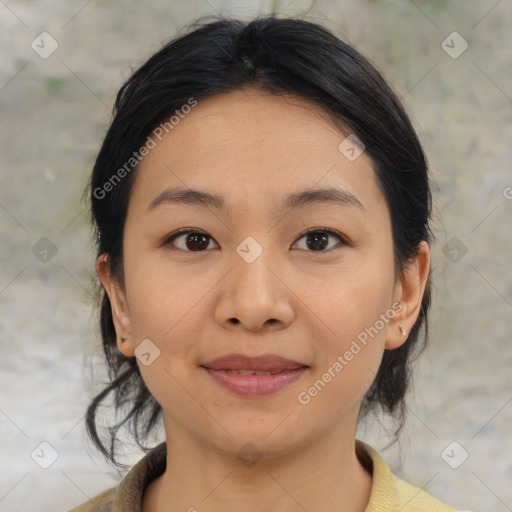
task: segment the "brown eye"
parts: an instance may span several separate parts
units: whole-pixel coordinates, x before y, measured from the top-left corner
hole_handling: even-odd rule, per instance
[[[330,245],[330,239],[336,238],[341,242],[341,245],[348,245],[347,241],[338,233],[329,229],[325,229],[313,228],[301,236],[299,240],[305,239],[306,241],[305,247],[298,247],[307,250],[310,252],[326,252],[334,247]],[[334,244],[335,247],[340,244]]]
[[[181,250],[189,252],[202,252],[209,248],[210,242],[214,240],[206,233],[190,230],[182,230],[165,239],[164,245],[168,245],[170,244]]]

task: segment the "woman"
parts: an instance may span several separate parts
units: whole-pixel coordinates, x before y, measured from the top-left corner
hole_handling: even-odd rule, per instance
[[[358,421],[379,407],[403,424],[411,355],[422,348],[420,329],[428,336],[427,315],[430,304],[431,197],[427,165],[421,146],[402,105],[379,73],[361,54],[319,25],[301,19],[280,19],[268,16],[246,22],[221,18],[193,25],[192,30],[167,44],[130,77],[117,95],[114,118],[100,151],[90,181],[91,206],[98,247],[97,272],[101,282],[101,332],[112,383],[94,399],[87,412],[87,429],[100,452],[116,464],[118,428],[128,425],[138,444],[163,420],[166,441],[150,450],[118,485],[73,510],[78,511],[259,511],[338,510],[346,512],[456,510],[393,475],[379,453],[355,438]],[[110,443],[103,442],[96,425],[97,408],[112,392],[120,420],[110,428]]]

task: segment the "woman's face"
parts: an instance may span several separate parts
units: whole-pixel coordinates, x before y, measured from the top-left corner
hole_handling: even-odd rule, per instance
[[[394,349],[406,340],[398,326],[409,331],[416,319],[429,265],[428,246],[422,245],[425,259],[406,278],[395,277],[390,215],[368,156],[352,143],[336,128],[319,107],[296,97],[281,97],[247,89],[201,101],[146,155],[140,165],[130,199],[124,234],[125,290],[117,288],[101,266],[97,267],[111,298],[117,332],[128,339],[118,344],[126,356],[136,355],[144,382],[162,407],[167,431],[183,433],[234,454],[249,442],[270,457],[329,435],[354,435],[360,401],[375,377],[385,348]],[[225,371],[243,363],[219,363],[216,370],[206,368],[215,359],[232,355],[244,355],[249,359],[266,354],[294,361],[282,375],[240,375]],[[223,205],[191,194],[192,189],[222,197]],[[267,368],[279,371],[285,367],[279,360]],[[178,230],[191,231],[171,238]],[[313,193],[328,188],[331,192]]]

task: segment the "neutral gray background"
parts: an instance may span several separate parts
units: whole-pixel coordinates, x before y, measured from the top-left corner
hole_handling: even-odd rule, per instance
[[[91,448],[84,434],[83,413],[102,370],[93,309],[94,259],[87,214],[80,196],[108,124],[114,95],[133,67],[141,63],[178,31],[198,16],[221,13],[246,19],[274,8],[291,15],[309,11],[308,18],[322,23],[344,37],[375,63],[402,97],[428,154],[434,181],[436,242],[433,247],[434,289],[430,347],[418,362],[414,390],[409,397],[409,422],[399,445],[381,452],[397,474],[457,508],[498,512],[512,511],[512,271],[510,266],[512,202],[511,142],[512,128],[512,1],[430,1],[421,0],[284,2],[191,0],[187,2],[146,1],[41,1],[1,0],[0,5],[0,107],[1,180],[0,195],[1,258],[0,281],[0,372],[0,511],[64,511],[115,483],[117,476]],[[56,51],[43,60],[30,45],[45,30],[59,43]],[[384,428],[374,421],[358,435],[381,451],[387,441]],[[451,57],[441,44],[455,30],[468,44],[468,49],[454,59],[464,41],[450,37]],[[468,459],[455,470],[440,455],[454,440],[458,444],[444,456],[453,466],[467,450]],[[128,447],[125,462],[135,462],[142,453]],[[45,470],[36,463],[49,463],[54,449],[59,457]]]

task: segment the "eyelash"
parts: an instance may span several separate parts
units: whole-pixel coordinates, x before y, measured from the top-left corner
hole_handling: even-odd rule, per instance
[[[353,246],[346,238],[336,231],[332,229],[319,227],[309,229],[300,235],[297,240],[300,240],[309,234],[320,233],[324,233],[330,236],[338,238],[341,242],[341,246]],[[175,232],[166,238],[163,243],[164,246],[170,244],[182,235],[189,234],[199,234],[204,235],[211,240],[214,240],[208,234],[200,230],[187,228],[183,228]],[[331,252],[331,251],[340,247],[336,246],[333,248],[317,251],[312,251],[306,250],[306,252],[310,252],[314,254],[325,253]],[[206,250],[200,251],[191,251],[183,249],[177,249],[183,251],[192,253],[196,252],[198,253],[207,251]]]

